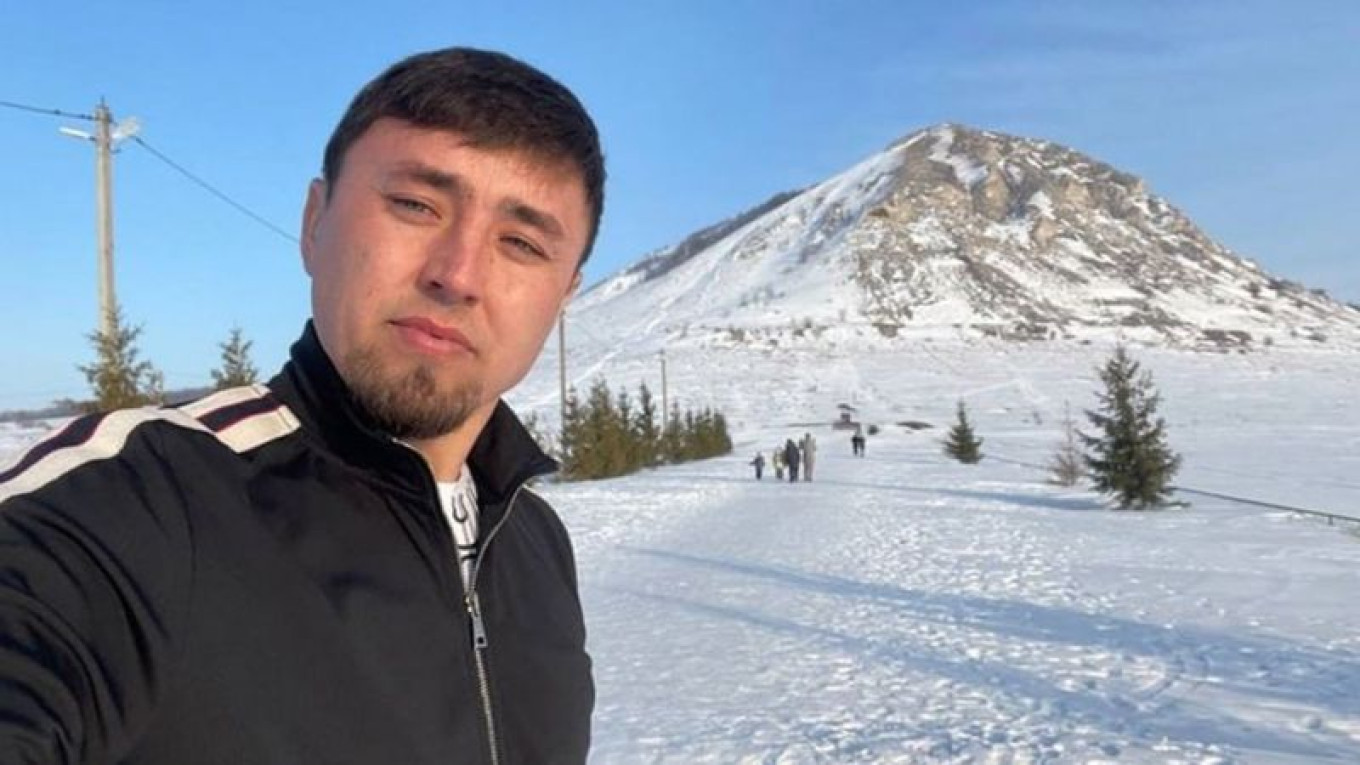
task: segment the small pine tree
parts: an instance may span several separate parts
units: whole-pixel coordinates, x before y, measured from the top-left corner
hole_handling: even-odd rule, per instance
[[[967,417],[966,408],[963,402],[959,400],[957,410],[957,421],[948,433],[944,446],[944,452],[949,456],[965,464],[975,464],[981,460],[982,456],[980,448],[984,440],[977,438]]]
[[[258,372],[251,360],[249,353],[253,342],[244,339],[243,332],[238,326],[231,330],[228,340],[218,345],[222,351],[220,367],[211,373],[215,389],[219,390],[255,384],[258,380]]]
[[[1070,411],[1065,406],[1065,416],[1063,422],[1063,436],[1049,462],[1050,481],[1058,485],[1070,487],[1076,485],[1085,473],[1084,455],[1080,447],[1077,429],[1070,416]]]
[[[731,453],[733,445],[729,433],[725,416],[719,412],[714,414],[715,446],[716,451],[714,456]]]
[[[690,409],[686,409],[683,416],[681,435],[680,461],[691,461],[699,458],[700,450],[699,443],[699,430],[696,412]]]
[[[1121,344],[1098,373],[1105,389],[1097,394],[1099,409],[1085,413],[1098,432],[1094,435],[1080,434],[1089,451],[1085,461],[1096,489],[1113,497],[1121,509],[1146,509],[1163,506],[1170,492],[1170,482],[1179,468],[1182,459],[1166,443],[1165,421],[1155,414],[1161,399],[1149,372],[1143,371]]]
[[[78,366],[92,388],[93,399],[88,405],[91,412],[104,412],[161,403],[163,399],[163,377],[149,361],[138,359],[137,341],[142,331],[142,326],[127,326],[120,308],[114,307],[111,331],[107,334],[98,329],[87,335],[96,352],[96,360],[91,364]]]
[[[558,456],[563,465],[564,478],[578,478],[577,468],[581,444],[584,438],[584,415],[576,388],[570,387],[563,407],[562,422],[560,423]]]
[[[641,466],[641,456],[637,447],[633,427],[633,405],[632,400],[626,389],[620,389],[616,394],[613,412],[614,416],[609,423],[609,428],[614,451],[611,464],[618,474],[633,472]]]
[[[576,464],[582,476],[593,478],[603,477],[611,474],[612,464],[619,457],[617,440],[612,428],[616,418],[612,395],[604,378],[597,378],[588,389],[584,405],[583,437],[578,447]]]
[[[685,461],[684,451],[685,431],[682,416],[678,404],[673,403],[667,418],[662,438],[663,447],[662,452],[664,461],[673,464]]]
[[[656,402],[647,386],[644,382],[640,387],[638,410],[634,416],[633,429],[642,466],[649,467],[658,463],[661,444],[661,434],[657,420],[657,409]]]

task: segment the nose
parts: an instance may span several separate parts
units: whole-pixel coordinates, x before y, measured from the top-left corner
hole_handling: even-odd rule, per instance
[[[444,304],[472,304],[481,301],[484,289],[489,249],[485,244],[485,238],[478,234],[477,227],[465,221],[459,221],[429,242],[425,260],[419,276],[422,291]]]

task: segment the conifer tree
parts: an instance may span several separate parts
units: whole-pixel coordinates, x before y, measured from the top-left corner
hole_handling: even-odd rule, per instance
[[[642,383],[640,387],[638,408],[633,421],[633,429],[637,444],[641,466],[649,467],[658,463],[661,434],[658,426],[656,402],[646,384]]]
[[[596,478],[610,475],[611,462],[612,422],[615,418],[612,397],[605,379],[600,378],[595,380],[587,391],[584,409],[582,438],[577,448],[577,464],[580,474],[584,477]]]
[[[618,470],[618,475],[633,472],[641,465],[632,428],[633,406],[631,398],[626,389],[621,388],[616,395],[613,410],[613,416],[608,424],[611,448],[610,467]]]
[[[667,419],[663,434],[663,460],[668,463],[678,463],[684,461],[684,447],[685,435],[684,422],[678,404],[673,403]]]
[[[563,464],[563,476],[568,479],[580,477],[578,473],[580,443],[584,437],[584,417],[580,400],[575,388],[570,387],[564,404],[559,436],[559,458]]]
[[[1093,435],[1080,434],[1088,450],[1086,461],[1095,489],[1113,497],[1121,509],[1149,509],[1165,505],[1170,492],[1170,482],[1180,467],[1181,459],[1167,444],[1165,421],[1156,414],[1160,399],[1150,372],[1143,370],[1121,344],[1098,373],[1105,389],[1097,394],[1099,410],[1085,412],[1097,432]]]
[[[1086,472],[1085,458],[1080,446],[1078,432],[1071,418],[1069,409],[1065,408],[1062,439],[1059,443],[1049,462],[1050,479],[1053,483],[1063,486],[1075,486]]]
[[[721,412],[716,412],[714,416],[715,440],[715,456],[718,455],[731,453],[732,449],[732,444],[725,417]]]
[[[98,329],[86,335],[96,351],[96,360],[91,364],[78,366],[92,388],[93,399],[88,405],[92,412],[107,412],[119,409],[163,403],[163,377],[148,360],[139,360],[137,341],[142,331],[142,326],[127,326],[120,308],[114,307],[111,330],[108,334]]]
[[[948,433],[944,446],[944,452],[949,456],[965,464],[975,464],[981,460],[980,448],[983,443],[982,439],[977,438],[967,417],[966,408],[963,402],[959,400],[957,408],[957,421]]]
[[[258,371],[251,361],[250,349],[254,342],[244,339],[242,328],[234,327],[226,341],[219,344],[221,351],[221,366],[211,372],[216,390],[251,385],[258,381]]]

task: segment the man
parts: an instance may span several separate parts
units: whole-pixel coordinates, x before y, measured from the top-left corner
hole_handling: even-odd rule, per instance
[[[584,763],[593,690],[572,551],[561,521],[525,482],[554,468],[500,399],[529,369],[579,278],[603,208],[604,167],[595,127],[575,97],[552,79],[506,55],[452,48],[419,55],[395,65],[359,92],[326,146],[322,177],[309,187],[301,235],[302,258],[312,285],[312,317],[283,371],[267,385],[226,391],[178,409],[125,411],[78,420],[0,473],[0,762],[170,764]]]

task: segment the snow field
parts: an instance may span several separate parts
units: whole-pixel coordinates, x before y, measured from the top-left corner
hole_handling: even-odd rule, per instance
[[[600,693],[593,763],[1071,763],[1350,762],[1360,757],[1360,709],[1350,688],[1360,687],[1360,618],[1345,603],[1354,587],[1360,544],[1338,529],[1276,513],[1197,501],[1193,509],[1152,514],[1109,513],[1089,494],[1043,486],[1033,470],[991,462],[972,468],[941,461],[935,435],[888,433],[871,439],[867,458],[850,458],[846,433],[819,432],[821,460],[814,483],[755,482],[745,464],[757,444],[774,444],[783,433],[762,433],[722,459],[591,484],[547,486],[576,537]]]

